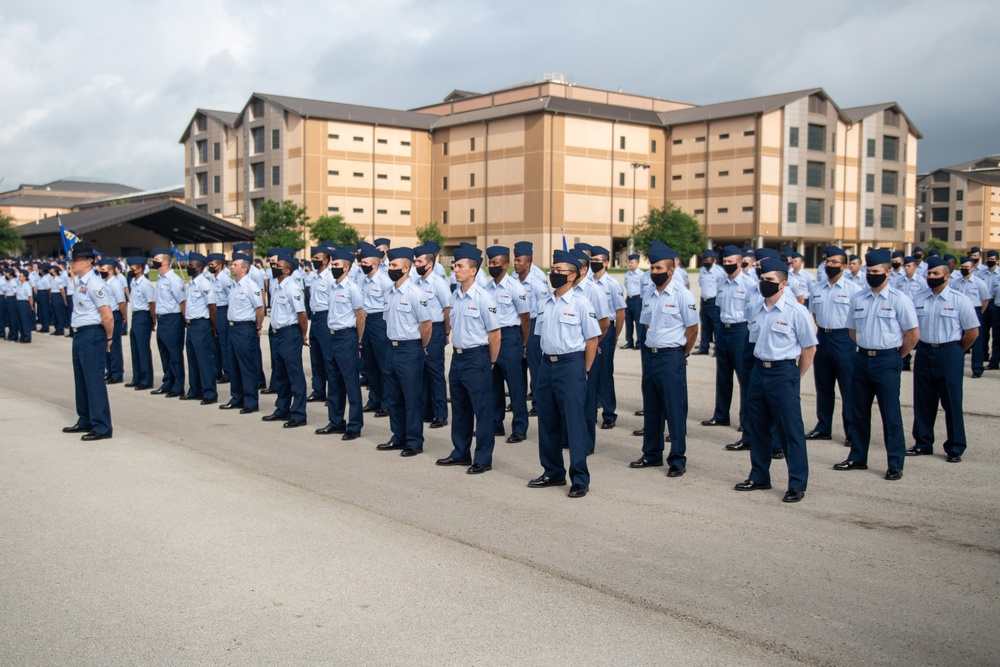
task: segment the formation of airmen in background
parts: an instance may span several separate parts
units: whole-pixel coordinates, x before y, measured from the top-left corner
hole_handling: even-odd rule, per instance
[[[971,352],[973,379],[1000,364],[1000,278],[996,250],[957,258],[915,248],[912,256],[871,248],[863,259],[830,245],[815,277],[803,268],[803,257],[792,249],[727,247],[705,251],[699,275],[700,303],[676,252],[657,241],[648,250],[649,272],[638,269],[640,256],[630,254],[623,284],[609,275],[610,251],[583,243],[554,252],[548,274],[535,265],[531,242],[480,249],[464,242],[455,250],[450,275],[438,261],[438,244],[394,249],[386,238],[352,248],[321,242],[302,263],[290,248],[269,248],[266,270],[249,244],[236,244],[232,255],[189,253],[186,282],[172,270],[173,250],[159,247],[148,257],[102,258],[88,243],[75,243],[69,263],[13,261],[2,264],[0,330],[6,340],[30,343],[33,332],[71,336],[78,422],[62,430],[92,442],[113,435],[107,385],[116,385],[249,415],[260,411],[260,394],[274,394],[274,409],[260,418],[291,430],[307,425],[307,403],[325,403],[326,423],[315,434],[360,438],[366,416],[388,419],[392,436],[376,449],[409,458],[424,452],[424,428],[450,427],[452,451],[436,465],[464,467],[469,475],[491,471],[496,437],[513,444],[529,438],[530,418],[535,417],[541,473],[528,487],[570,486],[569,497],[584,497],[590,489],[588,457],[595,449],[598,431],[616,428],[615,351],[624,330],[624,348],[641,350],[643,419],[641,455],[630,468],[667,467],[667,478],[686,474],[687,357],[714,351],[717,378],[714,413],[702,426],[738,426],[740,438],[725,449],[750,452],[750,474],[735,490],[770,490],[770,462],[784,458],[789,469],[785,503],[803,499],[808,481],[807,440],[831,440],[837,395],[848,454],[835,471],[867,469],[873,402],[877,397],[887,454],[886,480],[901,480],[905,457],[933,454],[935,418],[942,407],[948,435],[942,444],[947,462],[960,462],[966,449],[962,404],[965,352]],[[901,373],[912,366],[914,377],[913,445],[907,450],[899,400]],[[807,432],[801,411],[800,379],[812,366],[818,402],[815,426]],[[121,341],[129,336],[132,375],[126,384]],[[269,337],[271,377],[265,377],[260,337]],[[151,346],[154,333],[163,376],[155,383]],[[741,403],[735,421],[730,406],[737,385]],[[229,400],[220,403],[219,384],[229,384]],[[451,367],[445,370],[445,348],[452,345]],[[303,347],[309,349],[307,381]]]

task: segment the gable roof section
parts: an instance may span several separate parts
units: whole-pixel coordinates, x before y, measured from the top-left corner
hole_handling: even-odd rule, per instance
[[[971,160],[944,168],[946,170],[960,171],[965,172],[976,169],[996,169],[1000,163],[1000,154],[993,154]]]
[[[822,88],[814,88],[805,90],[719,103],[672,111],[658,113],[663,125],[670,126],[767,113],[814,94],[821,94],[837,111],[841,119],[846,122],[851,121]]]
[[[856,123],[875,114],[891,108],[895,110],[904,117],[907,122],[909,131],[922,140],[923,135],[901,108],[896,102],[884,103],[843,109],[844,115],[845,113],[852,123]]]
[[[284,110],[289,111],[305,118],[346,121],[428,131],[439,116],[417,112],[313,100],[258,93],[253,93],[233,124],[239,125],[246,121],[246,113],[255,97],[264,100]]]
[[[225,127],[233,127],[236,120],[239,114],[235,112],[212,110],[198,108],[192,116],[188,123],[182,136],[178,143],[184,143],[189,137],[191,133],[191,128],[197,116],[202,114],[217,121]]]

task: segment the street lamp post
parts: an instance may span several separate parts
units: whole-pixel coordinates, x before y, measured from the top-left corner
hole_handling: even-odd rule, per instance
[[[649,170],[650,164],[634,162],[629,165],[633,171],[633,187],[632,200],[633,218],[632,229],[629,244],[629,252],[630,254],[635,252],[635,235],[636,213],[636,209],[635,205],[636,201],[636,188],[637,170],[640,169]]]

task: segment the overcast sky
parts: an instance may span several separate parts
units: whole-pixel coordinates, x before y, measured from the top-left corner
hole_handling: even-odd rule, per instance
[[[182,132],[197,107],[238,111],[253,91],[405,109],[438,101],[455,88],[484,92],[561,71],[576,84],[702,104],[822,86],[842,108],[896,100],[925,136],[917,154],[921,172],[1000,151],[1000,3],[995,0],[903,1],[884,0],[673,2],[526,0],[398,0],[276,3],[257,0],[94,0],[3,2],[0,20],[0,190],[72,176],[111,180],[146,189],[183,183]]]

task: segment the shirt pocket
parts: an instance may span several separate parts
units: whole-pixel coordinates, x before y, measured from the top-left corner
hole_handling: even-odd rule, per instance
[[[463,312],[466,317],[471,317],[476,318],[480,316],[480,310],[476,307],[466,307]]]
[[[773,333],[783,336],[791,336],[794,332],[792,326],[788,323],[779,321],[775,321],[770,328]]]
[[[957,309],[949,308],[943,308],[940,314],[943,317],[954,318],[958,317],[959,313]]]
[[[856,320],[865,319],[867,316],[867,308],[856,308],[853,313],[853,318]]]
[[[580,318],[572,313],[564,313],[559,316],[559,322],[563,324],[574,326],[580,326]]]
[[[679,312],[679,308],[677,304],[664,303],[661,307],[661,313],[668,315],[677,315]]]
[[[396,309],[401,312],[405,312],[407,313],[412,312],[412,306],[407,302],[400,302],[396,304]]]
[[[511,295],[506,293],[501,293],[497,295],[496,300],[499,304],[509,305],[512,301]]]
[[[889,308],[881,308],[878,312],[878,317],[883,318],[887,318],[896,319],[896,313],[895,309]]]

